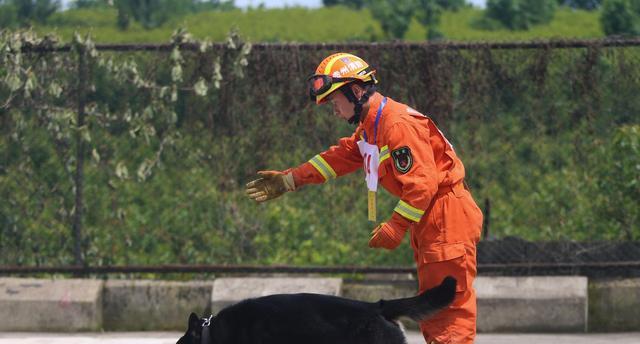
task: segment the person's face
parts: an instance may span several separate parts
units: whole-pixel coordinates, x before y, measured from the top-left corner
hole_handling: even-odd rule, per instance
[[[350,102],[348,100],[344,94],[341,91],[337,90],[327,96],[327,100],[332,104],[334,114],[338,117],[348,121],[354,114],[354,105]]]

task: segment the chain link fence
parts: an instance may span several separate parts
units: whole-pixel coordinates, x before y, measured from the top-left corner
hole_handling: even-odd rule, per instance
[[[212,264],[207,272],[218,266],[306,266],[331,267],[402,266],[411,271],[411,255],[406,247],[391,255],[364,249],[370,225],[365,220],[366,202],[359,175],[347,177],[323,188],[312,187],[263,207],[257,207],[242,196],[242,185],[259,169],[284,169],[306,160],[352,130],[309,102],[304,81],[319,61],[334,51],[351,51],[377,67],[382,92],[433,117],[464,160],[472,193],[485,213],[485,234],[477,252],[480,274],[584,274],[592,276],[638,276],[640,260],[640,163],[638,153],[640,106],[640,40],[555,41],[518,43],[364,44],[247,44],[233,37],[226,44],[197,43],[180,36],[167,45],[96,45],[82,39],[70,45],[57,45],[45,40],[16,46],[14,40],[4,39],[1,95],[0,230],[0,273],[43,272],[29,267],[76,266],[92,267],[163,266],[179,264],[168,270]],[[381,212],[391,213],[395,199],[381,196]]]

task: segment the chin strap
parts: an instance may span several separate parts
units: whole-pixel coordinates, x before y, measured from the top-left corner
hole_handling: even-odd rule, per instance
[[[362,110],[362,106],[369,100],[370,96],[374,94],[376,90],[376,86],[372,84],[370,85],[366,85],[365,88],[366,91],[360,99],[357,99],[351,88],[347,85],[338,89],[345,95],[345,96],[350,102],[354,104],[354,115],[347,121],[351,124],[357,125],[360,121],[361,114]]]

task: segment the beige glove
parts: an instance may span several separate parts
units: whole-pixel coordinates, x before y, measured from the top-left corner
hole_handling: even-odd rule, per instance
[[[285,173],[278,171],[259,171],[258,173],[261,177],[246,184],[246,193],[250,199],[252,199],[258,202],[262,202],[276,198],[287,192],[295,190],[295,185],[292,173]]]

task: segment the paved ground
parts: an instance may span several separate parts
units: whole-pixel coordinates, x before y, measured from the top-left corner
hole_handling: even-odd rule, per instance
[[[132,344],[165,344],[174,343],[181,334],[176,332],[128,332],[106,333],[58,334],[44,333],[40,334],[28,333],[0,333],[0,344],[88,344],[119,344],[123,343]],[[640,344],[640,332],[633,333],[595,334],[480,334],[477,339],[476,344],[606,344]],[[409,332],[409,344],[423,344],[424,342],[420,334],[416,332]]]

